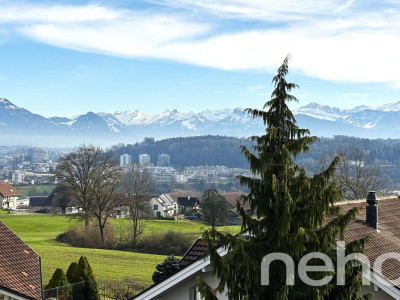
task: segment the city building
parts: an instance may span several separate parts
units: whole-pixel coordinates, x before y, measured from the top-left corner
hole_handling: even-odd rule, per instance
[[[150,163],[150,155],[146,154],[139,154],[139,165],[144,166],[151,164]]]
[[[131,164],[131,155],[127,154],[124,154],[120,156],[120,167],[123,167]]]
[[[40,148],[35,147],[33,148],[28,149],[28,156],[30,156],[32,162],[35,163],[44,162],[45,160],[46,154],[44,150]]]
[[[163,153],[163,154],[158,155],[158,159],[157,164],[159,167],[169,167],[170,165],[170,155],[166,154]]]

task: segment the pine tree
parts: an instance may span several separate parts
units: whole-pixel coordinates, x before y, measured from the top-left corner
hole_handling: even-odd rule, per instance
[[[180,268],[179,261],[175,256],[171,254],[160,264],[159,263],[156,267],[156,271],[153,273],[152,278],[153,282],[156,284],[168,278],[179,271]]]
[[[269,101],[265,103],[263,110],[253,109],[245,109],[253,118],[261,118],[266,128],[264,135],[250,137],[256,144],[251,150],[242,145],[241,150],[249,161],[252,177],[239,176],[241,185],[248,187],[250,191],[248,195],[242,197],[242,203],[248,202],[250,206],[250,213],[246,213],[241,204],[237,202],[237,209],[242,221],[241,233],[236,237],[229,234],[220,233],[212,229],[203,233],[203,239],[209,244],[208,251],[214,271],[219,279],[219,286],[214,291],[198,277],[199,288],[206,299],[216,299],[215,292],[227,293],[229,299],[334,299],[334,295],[340,295],[341,299],[357,299],[357,291],[361,289],[361,268],[346,268],[346,277],[354,276],[347,286],[335,286],[336,278],[321,287],[306,286],[295,271],[295,285],[286,285],[286,270],[284,263],[274,262],[269,266],[270,285],[261,285],[261,259],[268,254],[279,252],[288,254],[294,261],[296,268],[301,257],[308,253],[319,252],[327,254],[335,264],[336,258],[336,244],[335,237],[342,236],[346,227],[355,216],[356,210],[352,210],[344,215],[338,215],[338,209],[333,204],[341,199],[338,189],[337,182],[333,179],[335,168],[339,161],[337,156],[325,171],[308,178],[305,168],[294,163],[296,156],[309,151],[310,145],[319,139],[310,135],[308,130],[299,128],[293,115],[288,106],[288,102],[298,101],[290,92],[298,85],[286,81],[289,59],[288,55],[272,81],[275,88]],[[218,255],[216,249],[212,246],[215,239],[219,240],[222,246],[228,250],[229,254],[223,258]],[[347,248],[362,251],[365,241],[357,241]],[[324,277],[327,273],[313,274],[308,275],[319,279]]]
[[[81,285],[76,285],[73,289],[74,299],[97,300],[99,299],[97,284],[94,274],[90,265],[86,257],[81,256],[79,260],[74,273],[72,277],[72,283],[85,282]]]
[[[57,288],[57,295],[61,300],[61,298],[65,299],[68,297],[70,289],[68,280],[63,270],[59,268],[57,268],[53,274],[52,277],[49,282],[45,287],[46,290]],[[54,294],[53,291],[52,294]]]

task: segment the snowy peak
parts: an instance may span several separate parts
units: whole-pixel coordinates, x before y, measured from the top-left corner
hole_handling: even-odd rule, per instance
[[[400,101],[396,103],[387,104],[377,107],[377,110],[380,110],[388,112],[390,111],[392,112],[396,112],[400,111]]]

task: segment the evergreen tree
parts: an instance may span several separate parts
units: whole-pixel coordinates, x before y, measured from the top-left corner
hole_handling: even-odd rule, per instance
[[[163,263],[157,265],[156,267],[156,271],[153,273],[152,278],[153,282],[156,284],[168,278],[178,272],[180,268],[179,261],[175,256],[171,254],[163,261]]]
[[[45,287],[46,290],[51,289],[58,288],[57,291],[57,295],[60,299],[62,298],[66,299],[68,297],[70,289],[68,280],[63,270],[59,268],[57,268],[53,274],[52,277],[49,282]],[[51,295],[56,294],[52,290]]]
[[[73,281],[73,277],[77,267],[77,262],[72,262],[68,268],[67,273],[66,271],[66,276],[68,280],[70,283],[74,283]]]
[[[74,299],[95,300],[99,299],[97,284],[94,274],[90,265],[86,257],[81,256],[79,260],[74,273],[72,277],[72,283],[85,282],[80,285],[76,285],[73,289]]]
[[[261,285],[261,259],[268,254],[278,252],[288,254],[294,261],[296,268],[299,261],[306,253],[321,252],[329,256],[335,265],[336,259],[336,244],[335,237],[342,236],[346,227],[355,216],[356,210],[352,210],[344,215],[338,215],[338,209],[333,204],[341,198],[334,175],[335,168],[339,161],[337,156],[325,171],[308,178],[305,168],[297,165],[294,161],[297,155],[308,152],[311,144],[319,139],[310,135],[308,130],[299,128],[293,115],[288,106],[288,102],[298,101],[295,97],[289,94],[297,85],[293,83],[288,83],[285,78],[288,72],[288,55],[272,81],[275,88],[269,101],[265,103],[263,110],[253,109],[245,109],[253,118],[261,118],[266,126],[265,134],[261,136],[254,136],[250,138],[256,144],[250,149],[242,145],[242,151],[249,162],[253,177],[239,176],[240,184],[250,189],[249,195],[242,197],[243,203],[249,202],[251,213],[246,213],[241,204],[237,202],[237,210],[242,219],[241,233],[236,237],[212,229],[203,233],[203,238],[208,244],[208,252],[214,271],[219,279],[219,286],[214,290],[198,277],[199,288],[206,299],[216,299],[215,292],[227,293],[229,299],[334,299],[338,294],[340,299],[358,299],[357,293],[361,288],[361,268],[352,268],[347,265],[346,274],[346,286],[335,286],[336,278],[332,279],[329,283],[319,287],[309,286],[301,281],[296,271],[294,275],[294,285],[286,285],[286,270],[283,262],[273,262],[269,269],[270,285]],[[215,238],[223,245],[230,253],[222,259],[217,253],[216,249],[212,246]],[[362,251],[365,241],[357,241],[346,248],[350,251]],[[333,273],[307,273],[310,278],[320,279]],[[321,261],[317,259],[314,264],[321,265]]]

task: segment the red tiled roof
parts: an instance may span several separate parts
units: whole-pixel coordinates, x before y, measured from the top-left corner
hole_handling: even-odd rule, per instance
[[[4,196],[19,195],[20,195],[20,192],[14,187],[11,184],[7,183],[4,183],[0,184],[0,194]]]
[[[355,201],[339,202],[337,205],[342,213],[343,213],[355,207],[359,208],[359,211],[356,216],[356,220],[350,224],[345,234],[345,242],[347,243],[369,236],[369,240],[366,245],[366,255],[369,259],[372,267],[377,257],[385,253],[393,252],[400,253],[400,199],[397,197],[386,198],[378,199],[378,231],[371,227],[365,222],[366,218],[366,208],[367,204],[365,200],[361,201],[357,200]],[[400,277],[400,262],[393,259],[388,259],[383,265],[382,272],[385,277],[391,280],[395,280]]]
[[[12,231],[5,224],[0,221],[0,287],[10,291],[18,295],[24,296],[30,299],[41,299],[42,292],[41,275],[40,259],[37,253],[35,252]]]
[[[203,257],[203,256],[207,251],[208,247],[206,243],[201,240],[203,239],[199,238],[192,244],[192,245],[180,260],[180,265],[181,269],[182,269],[187,266]],[[215,241],[214,247],[219,247],[219,243]]]

